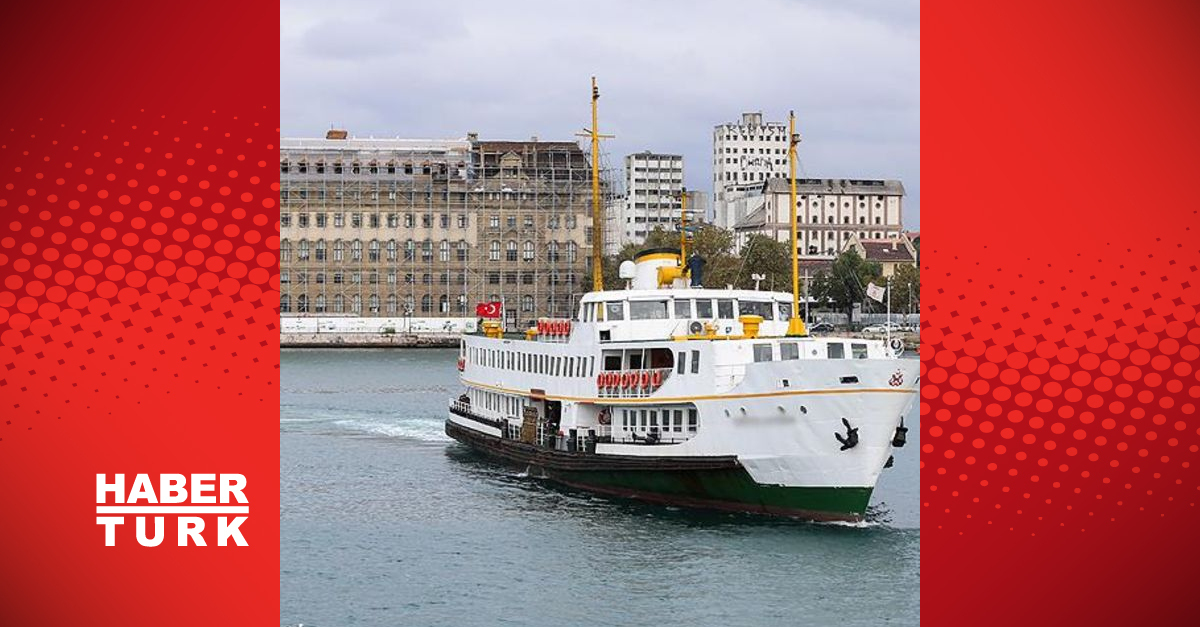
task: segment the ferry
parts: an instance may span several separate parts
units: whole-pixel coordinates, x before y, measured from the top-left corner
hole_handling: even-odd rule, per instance
[[[520,335],[505,334],[499,321],[485,321],[481,333],[461,337],[458,362],[463,393],[450,400],[445,433],[466,446],[555,482],[601,494],[676,506],[774,515],[821,521],[862,521],[878,478],[908,437],[904,419],[918,396],[919,361],[901,357],[902,344],[881,340],[809,335],[798,314],[799,290],[794,256],[792,293],[702,288],[699,268],[689,263],[685,230],[678,249],[647,249],[619,268],[626,289],[603,291],[599,263],[594,263],[594,290],[583,297],[571,319],[543,319]],[[592,154],[596,154],[595,90],[593,86]],[[791,158],[793,183],[796,142],[793,115]]]

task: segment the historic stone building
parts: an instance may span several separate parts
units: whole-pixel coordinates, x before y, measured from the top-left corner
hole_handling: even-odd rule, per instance
[[[284,315],[411,318],[474,317],[477,302],[502,301],[509,327],[517,327],[538,316],[568,316],[587,286],[591,243],[591,177],[589,160],[575,142],[481,141],[472,135],[464,140],[351,139],[343,131],[332,131],[323,139],[284,139],[281,143],[281,309]]]

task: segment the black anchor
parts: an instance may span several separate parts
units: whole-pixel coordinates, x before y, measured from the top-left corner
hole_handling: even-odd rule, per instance
[[[902,447],[906,444],[908,428],[905,426],[903,416],[900,423],[895,432],[892,442],[892,446],[897,448]]]
[[[842,423],[846,426],[847,432],[845,436],[840,433],[835,432],[835,437],[841,444],[840,450],[843,451],[856,447],[859,441],[858,428],[852,427],[846,418],[842,418]]]

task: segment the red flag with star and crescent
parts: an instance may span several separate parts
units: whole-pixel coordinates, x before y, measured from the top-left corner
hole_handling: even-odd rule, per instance
[[[476,315],[483,318],[500,318],[502,311],[502,304],[499,302],[487,302],[477,304],[476,311]]]

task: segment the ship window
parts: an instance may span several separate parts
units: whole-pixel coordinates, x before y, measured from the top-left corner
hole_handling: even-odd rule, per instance
[[[712,301],[707,299],[703,299],[699,300],[696,300],[696,318],[707,319],[712,318]]]
[[[566,357],[566,370],[564,374],[567,376],[575,376],[574,361],[574,357]]]
[[[769,343],[762,343],[753,345],[753,356],[755,362],[767,362],[772,361],[772,345]]]
[[[617,321],[624,320],[624,305],[623,301],[618,301],[616,302],[608,302],[604,303],[606,320],[611,321]]]
[[[691,373],[696,375],[699,371],[700,361],[700,354],[698,350],[692,350],[691,353]]]
[[[827,343],[827,357],[830,359],[841,359],[845,358],[844,349],[844,345],[841,343]]]
[[[867,359],[868,355],[868,348],[866,344],[860,344],[856,343],[851,345],[852,357],[855,359]]]
[[[735,317],[734,312],[734,301],[729,299],[720,299],[717,301],[718,313],[718,318],[723,319],[732,319]]]
[[[661,301],[630,301],[630,320],[655,320],[668,319],[667,301],[663,300]]]
[[[628,368],[634,370],[642,369],[643,365],[643,356],[642,352],[640,349],[634,350],[627,351],[628,359]]]
[[[606,353],[603,357],[603,369],[606,371],[618,371],[622,369],[622,355],[618,352],[616,353]]]
[[[779,314],[779,320],[786,320],[790,319],[792,315],[791,312],[792,307],[790,302],[779,302],[777,303]]]
[[[649,410],[649,425],[653,428],[658,426],[658,410]]]
[[[773,310],[772,303],[768,302],[754,301],[743,300],[739,302],[739,315],[755,315],[760,316],[765,320],[773,320]]]
[[[594,374],[594,357],[589,357],[588,360],[589,365],[588,368],[588,374]]]
[[[676,432],[682,432],[683,424],[683,411],[677,408],[674,412],[673,431]]]
[[[649,349],[647,366],[652,369],[671,368],[673,365],[673,354],[671,350],[666,348],[655,348]]]
[[[795,360],[799,358],[799,352],[798,345],[793,342],[780,343],[780,360]]]
[[[677,373],[681,375],[685,374],[686,368],[686,352],[680,351],[677,356]]]
[[[698,428],[698,419],[697,410],[693,408],[688,410],[688,431],[691,433],[695,433]]]
[[[645,428],[647,425],[647,410],[644,409],[640,410],[639,425],[640,427]]]
[[[674,310],[675,318],[680,319],[688,319],[692,318],[692,301],[689,299],[676,299],[674,302]]]

